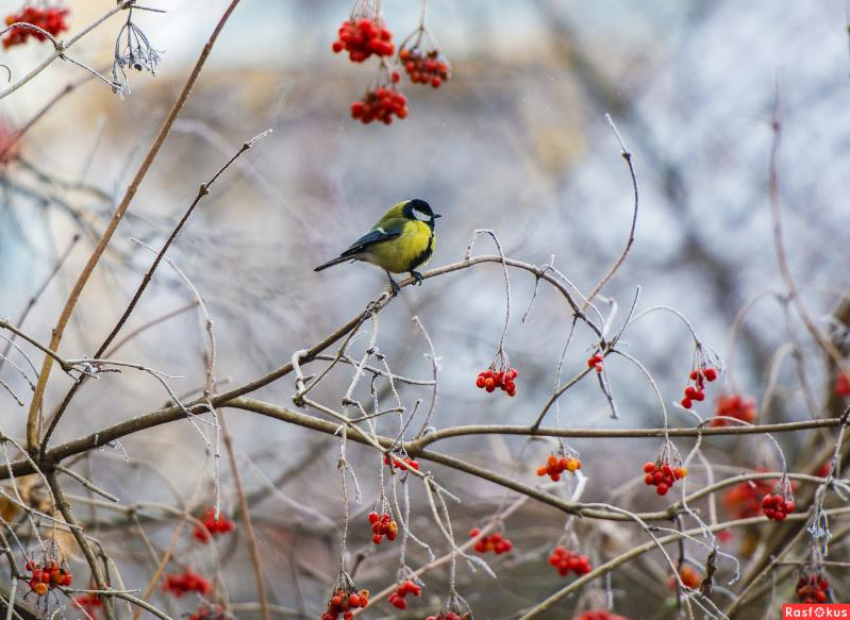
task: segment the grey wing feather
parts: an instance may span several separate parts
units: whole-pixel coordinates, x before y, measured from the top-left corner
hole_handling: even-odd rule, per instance
[[[362,253],[365,249],[372,245],[399,237],[403,233],[399,230],[395,231],[386,231],[382,229],[376,229],[371,231],[356,241],[345,251],[339,257],[350,257]]]

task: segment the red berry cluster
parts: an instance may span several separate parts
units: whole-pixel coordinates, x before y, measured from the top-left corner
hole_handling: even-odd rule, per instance
[[[392,458],[388,455],[384,455],[384,464],[390,466],[394,469],[400,469],[404,471],[409,470],[407,469],[419,470],[419,465],[417,461],[403,454],[394,454]]]
[[[448,64],[437,49],[425,52],[417,48],[400,49],[399,58],[410,80],[414,84],[430,85],[434,88],[438,88],[450,79],[450,72]]]
[[[542,476],[549,475],[551,480],[557,482],[564,471],[574,472],[582,467],[582,463],[578,458],[565,456],[559,457],[551,453],[547,458],[547,463],[537,468],[536,472],[538,476]]]
[[[834,392],[836,396],[842,397],[846,397],[850,396],[850,376],[846,373],[837,373],[834,388]]]
[[[702,581],[702,576],[701,572],[689,564],[684,564],[679,571],[679,576],[682,582],[687,588],[694,589],[698,588]],[[674,590],[677,587],[679,582],[675,577],[671,577],[667,585]]]
[[[772,491],[772,484],[765,480],[755,480],[742,482],[729,489],[724,495],[723,500],[724,506],[737,518],[749,518],[759,515],[762,509],[762,499]]]
[[[507,370],[495,371],[495,369],[491,368],[479,373],[476,382],[476,386],[489,392],[493,392],[496,388],[500,388],[511,397],[515,397],[516,391],[515,380],[518,376],[518,372],[514,367]]]
[[[500,533],[496,532],[482,537],[475,543],[474,550],[479,553],[493,552],[498,555],[509,552],[512,548],[512,542]],[[481,531],[479,528],[472,528],[469,533],[472,539],[480,535]]]
[[[604,369],[603,361],[604,359],[601,353],[597,353],[589,358],[588,357],[587,364],[588,368],[595,369],[597,373],[602,373]]]
[[[206,543],[210,541],[210,536],[214,537],[220,534],[231,532],[235,529],[235,523],[220,513],[218,520],[215,519],[215,509],[211,507],[207,509],[203,522],[203,527],[200,525],[196,525],[193,535],[195,539],[202,543]]]
[[[383,540],[385,534],[388,540],[393,541],[397,538],[398,530],[397,522],[392,519],[391,514],[384,512],[380,514],[372,510],[367,516],[368,520],[372,525],[373,537],[373,543],[376,545],[380,544]]]
[[[629,620],[623,616],[616,614],[604,609],[599,609],[597,610],[592,610],[586,611],[579,615],[575,620]]]
[[[29,23],[47,32],[54,37],[68,29],[66,18],[69,12],[67,8],[26,6],[20,13],[8,15],[5,20],[6,25],[10,26],[15,23]],[[10,30],[3,39],[2,44],[4,49],[26,43],[30,37],[42,42],[48,39],[43,33],[20,27],[16,27]]]
[[[93,617],[98,610],[102,608],[102,602],[98,594],[84,594],[71,600],[73,604],[84,612],[88,617]]]
[[[381,86],[367,91],[362,100],[351,103],[351,115],[353,119],[358,119],[364,124],[368,124],[374,121],[381,121],[388,125],[392,123],[394,115],[400,119],[406,118],[408,114],[406,97],[395,89]]]
[[[826,577],[816,571],[809,574],[803,574],[799,577],[796,590],[798,598],[802,603],[811,604],[822,604],[827,602],[831,599],[830,582]]]
[[[163,585],[163,590],[172,594],[177,598],[181,597],[185,594],[192,592],[196,592],[203,596],[209,595],[213,589],[211,583],[199,574],[190,569],[186,569],[183,574],[172,574],[166,575]]]
[[[779,493],[773,492],[765,496],[762,501],[762,508],[765,515],[768,519],[779,521],[783,521],[788,514],[795,511],[796,505],[791,496],[787,497]]]
[[[380,18],[372,18],[363,17],[358,19],[346,20],[339,29],[338,38],[332,45],[332,49],[336,54],[346,50],[349,54],[349,59],[353,62],[359,63],[364,61],[372,55],[381,56],[389,56],[393,54],[395,49],[392,40],[392,34],[383,24]]]
[[[644,465],[645,479],[647,485],[655,485],[657,494],[662,496],[666,494],[677,481],[687,476],[687,469],[681,466],[677,467],[673,467],[665,462],[658,462],[654,463],[648,462]]]
[[[689,409],[693,406],[693,401],[702,401],[706,398],[704,390],[706,381],[712,382],[718,378],[718,371],[713,367],[709,366],[692,370],[689,376],[689,383],[684,390],[684,396],[681,402],[682,407]],[[689,384],[693,381],[693,385]]]
[[[353,620],[353,614],[352,609],[364,608],[367,606],[369,593],[366,589],[358,592],[355,590],[347,590],[343,588],[339,588],[334,593],[329,602],[327,611],[322,615],[321,620],[337,620],[341,613],[344,620]]]
[[[571,572],[575,572],[577,576],[589,573],[592,569],[590,561],[588,557],[568,550],[564,547],[559,545],[552,552],[547,562],[556,569],[559,575],[566,576]]]
[[[405,598],[407,594],[412,594],[417,597],[421,595],[422,588],[416,584],[411,580],[406,580],[388,597],[389,603],[401,610],[405,610],[408,604]]]
[[[754,423],[757,413],[755,399],[747,398],[737,394],[730,395],[720,395],[717,399],[715,414],[717,417],[712,419],[710,425],[714,427],[722,427],[731,424],[730,420],[722,419],[723,417],[736,419],[748,423]]]
[[[223,608],[217,605],[202,604],[195,612],[188,616],[188,620],[228,620],[232,617],[225,612]]]
[[[468,620],[472,617],[467,613],[460,614],[456,612],[452,611],[448,611],[435,616],[428,616],[425,620]]]
[[[69,587],[72,585],[73,577],[67,566],[60,566],[56,560],[51,559],[41,563],[30,560],[26,563],[25,568],[31,575],[28,583],[32,591],[39,596],[44,596],[51,590],[58,586]]]

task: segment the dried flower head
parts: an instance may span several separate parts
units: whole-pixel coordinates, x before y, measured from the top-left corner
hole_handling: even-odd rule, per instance
[[[154,49],[146,35],[132,20],[133,10],[132,5],[128,10],[128,16],[116,39],[112,74],[113,78],[113,91],[117,94],[130,93],[129,80],[125,69],[130,69],[138,71],[149,71],[152,75],[156,75],[156,70],[161,61],[162,53]]]

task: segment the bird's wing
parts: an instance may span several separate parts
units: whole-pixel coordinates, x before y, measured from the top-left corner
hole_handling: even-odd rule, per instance
[[[391,220],[383,222],[381,226],[376,227],[353,243],[349,248],[340,255],[342,257],[354,256],[363,252],[369,247],[376,244],[397,238],[403,234],[403,228],[406,220],[400,218],[398,221]]]

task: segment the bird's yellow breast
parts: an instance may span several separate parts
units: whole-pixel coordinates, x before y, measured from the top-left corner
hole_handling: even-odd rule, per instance
[[[401,273],[411,271],[426,264],[432,255],[435,244],[435,240],[432,230],[426,223],[419,221],[408,221],[404,226],[401,236],[375,245],[369,248],[365,260],[382,268],[392,273]]]

